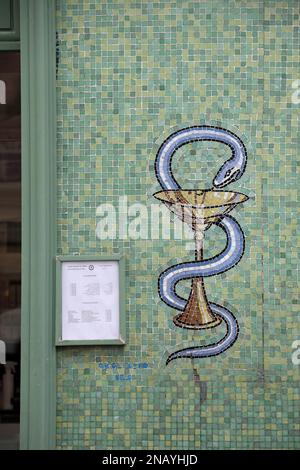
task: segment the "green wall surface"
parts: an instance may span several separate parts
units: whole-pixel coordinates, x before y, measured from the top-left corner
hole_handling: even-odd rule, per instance
[[[125,347],[105,346],[58,348],[57,367],[57,448],[67,449],[297,449],[300,444],[299,395],[300,365],[292,358],[294,342],[300,339],[298,259],[299,255],[299,191],[295,176],[299,165],[299,119],[300,101],[297,92],[299,73],[300,9],[298,0],[282,0],[136,1],[57,0],[58,59],[57,84],[58,255],[122,254],[126,259],[126,305],[127,343]],[[206,280],[208,299],[230,309],[237,318],[240,328],[238,340],[228,351],[216,357],[195,360],[179,359],[165,366],[167,354],[183,347],[204,345],[220,339],[225,332],[224,324],[215,329],[198,331],[176,328],[172,321],[175,311],[164,304],[157,295],[157,280],[160,272],[176,263],[193,260],[193,240],[164,239],[144,232],[152,210],[160,207],[152,196],[160,187],[155,177],[154,160],[159,146],[169,134],[180,128],[200,124],[221,126],[234,132],[243,140],[248,152],[248,165],[242,178],[227,188],[248,194],[249,200],[232,212],[246,235],[245,256],[234,269]],[[210,188],[213,177],[231,152],[217,142],[196,142],[180,148],[174,157],[173,172],[183,188]],[[124,197],[129,206],[139,202],[142,220],[141,239],[118,237],[102,241],[95,232],[101,218],[95,213],[101,204],[111,204],[117,209],[117,221],[125,219]],[[217,227],[211,227],[205,241],[205,258],[218,253],[224,248],[225,236]],[[181,282],[177,290],[187,299],[190,289],[190,282]],[[152,227],[160,228],[163,220],[154,216]],[[134,211],[131,207],[127,224],[134,223]]]

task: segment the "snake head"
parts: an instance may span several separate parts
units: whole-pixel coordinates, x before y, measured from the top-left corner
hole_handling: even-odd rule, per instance
[[[242,173],[239,167],[237,167],[235,163],[229,160],[224,163],[218,172],[216,176],[213,181],[213,186],[217,188],[222,188],[236,180],[239,179],[242,174]]]

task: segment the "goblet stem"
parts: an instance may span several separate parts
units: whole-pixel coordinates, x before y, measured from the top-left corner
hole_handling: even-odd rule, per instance
[[[195,248],[195,260],[198,261],[202,261],[203,259],[204,239],[204,229],[199,228],[196,224],[194,232]]]
[[[175,325],[184,328],[195,329],[202,329],[215,327],[221,322],[220,318],[216,317],[211,310],[206,295],[203,276],[192,279],[191,292],[184,311],[174,317],[173,321]],[[204,226],[201,230],[199,224],[193,225],[195,245],[195,260],[201,262],[203,259],[204,233]]]

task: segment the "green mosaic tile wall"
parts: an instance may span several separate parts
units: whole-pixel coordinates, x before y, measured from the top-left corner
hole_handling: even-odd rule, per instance
[[[57,402],[57,446],[61,449],[260,449],[267,448],[294,449],[300,446],[299,397],[300,366],[292,363],[293,342],[300,339],[298,279],[299,238],[298,233],[299,193],[296,176],[299,159],[299,105],[293,97],[299,76],[300,9],[298,0],[269,1],[209,0],[205,1],[57,0],[57,19],[59,58],[57,75],[58,237],[59,254],[103,254],[120,253],[126,255],[126,312],[128,339],[126,347],[91,347],[58,349]],[[124,217],[124,208],[117,208],[121,197],[127,197],[128,204],[142,203],[150,215],[154,192],[160,189],[155,177],[153,164],[158,147],[171,132],[182,127],[206,123],[231,129],[245,142],[249,156],[247,170],[241,179],[229,187],[248,194],[250,201],[233,213],[243,228],[246,238],[245,256],[236,268],[206,281],[209,299],[229,307],[239,320],[241,334],[233,347],[220,356],[194,361],[181,359],[164,366],[167,355],[180,347],[204,344],[221,337],[225,327],[200,332],[176,329],[171,320],[175,312],[159,300],[156,281],[160,272],[176,262],[189,261],[194,254],[190,241],[154,239],[101,240],[96,236],[97,208],[102,203],[113,204]],[[209,188],[216,171],[229,154],[220,143],[190,144],[180,149],[174,159],[173,173],[185,188]],[[218,228],[211,228],[204,248],[209,255],[218,253],[224,247],[224,239]],[[183,282],[178,290],[188,296],[189,284]]]

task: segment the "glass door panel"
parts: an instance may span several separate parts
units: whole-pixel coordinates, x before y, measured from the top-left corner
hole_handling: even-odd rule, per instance
[[[19,447],[20,395],[20,329],[21,311],[21,120],[20,97],[20,52],[0,52],[0,340],[5,346],[5,359],[0,366],[0,449],[13,449]]]

